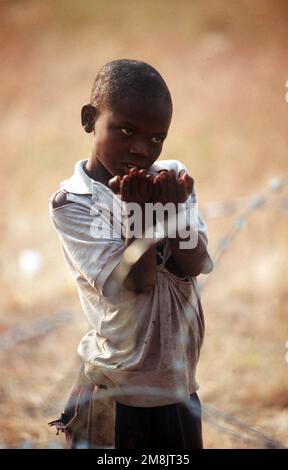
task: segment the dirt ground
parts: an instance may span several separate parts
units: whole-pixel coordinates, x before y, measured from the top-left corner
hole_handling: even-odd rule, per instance
[[[48,198],[58,187],[60,182],[71,175],[76,160],[88,158],[92,139],[80,127],[80,107],[88,100],[92,83],[100,66],[115,58],[133,58],[146,61],[158,69],[170,87],[174,103],[174,115],[169,136],[160,158],[181,160],[186,164],[194,178],[200,207],[208,225],[211,255],[215,254],[227,239],[231,228],[239,227],[211,274],[199,278],[206,321],[206,334],[198,369],[199,395],[203,403],[204,442],[206,448],[256,448],[288,446],[288,365],[286,360],[288,289],[287,291],[288,182],[287,147],[288,143],[286,85],[288,78],[287,38],[288,5],[286,1],[246,0],[231,3],[227,0],[136,2],[96,1],[9,0],[0,2],[1,83],[1,111],[0,134],[2,150],[0,182],[1,188],[0,356],[2,375],[0,390],[0,447],[50,447],[64,444],[63,436],[57,436],[46,424],[60,413],[77,368],[76,348],[81,337],[88,329],[73,282],[64,263],[58,240],[48,217]],[[265,196],[265,203],[244,215],[244,224],[240,227],[238,217],[247,207],[249,196]],[[216,214],[216,201],[235,201],[238,207],[226,215]],[[75,316],[50,331],[48,325],[62,313],[71,311]],[[26,336],[35,332],[35,322],[42,320],[43,334],[17,343],[25,328]],[[36,263],[35,271],[27,270],[29,259]],[[34,250],[25,265],[25,250]]]

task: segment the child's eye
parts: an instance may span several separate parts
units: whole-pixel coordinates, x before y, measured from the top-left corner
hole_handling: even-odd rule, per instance
[[[133,134],[133,133],[132,129],[126,128],[121,128],[121,132],[124,133],[124,134],[129,136]]]
[[[156,143],[157,144],[161,143],[163,140],[161,137],[154,136],[153,138],[152,136],[152,142]]]

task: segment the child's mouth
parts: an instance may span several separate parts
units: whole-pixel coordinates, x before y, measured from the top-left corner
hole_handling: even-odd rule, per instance
[[[128,169],[134,168],[139,169],[139,166],[134,164],[127,164]]]

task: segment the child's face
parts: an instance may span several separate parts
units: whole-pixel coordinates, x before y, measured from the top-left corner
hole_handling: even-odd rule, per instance
[[[161,153],[164,140],[167,135],[172,115],[169,105],[162,100],[154,101],[148,105],[140,101],[135,103],[128,100],[123,103],[114,110],[104,109],[97,116],[94,129],[95,133],[93,149],[93,157],[102,163],[112,176],[127,174],[131,166],[147,169],[155,162]]]

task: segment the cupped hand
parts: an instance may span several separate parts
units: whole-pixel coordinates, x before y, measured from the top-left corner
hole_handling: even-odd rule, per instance
[[[116,194],[120,195],[121,199],[126,202],[133,202],[141,204],[148,202],[158,202],[165,204],[169,202],[175,203],[184,203],[192,192],[194,185],[194,180],[186,171],[178,179],[174,171],[175,170],[161,171],[160,175],[152,176],[142,169],[132,168],[127,175],[122,178],[118,175],[109,180],[108,184],[111,190]]]
[[[153,196],[153,176],[148,174],[146,170],[143,169],[139,170],[136,168],[131,168],[128,174],[124,175],[122,178],[118,175],[109,180],[108,184],[111,190],[116,194],[120,195],[121,199],[126,202],[132,202],[140,204],[146,203],[151,201]]]
[[[194,185],[194,179],[187,173],[185,171],[181,177],[177,178],[174,170],[170,170],[166,171],[162,171],[159,175],[155,176],[153,183],[153,202],[159,202],[163,204],[170,202],[177,204],[178,203],[184,203],[192,192]]]

